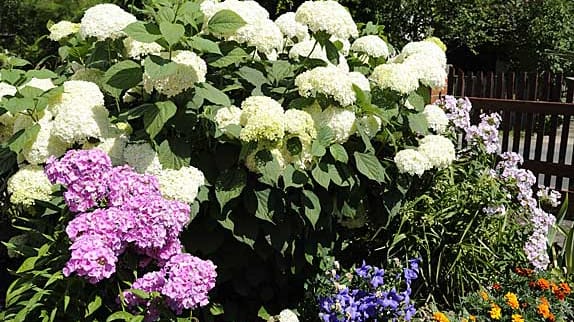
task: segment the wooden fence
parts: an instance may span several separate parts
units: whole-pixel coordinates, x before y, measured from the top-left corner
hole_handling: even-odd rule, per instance
[[[568,193],[572,206],[574,202],[574,168],[573,164],[574,146],[574,125],[571,121],[574,117],[574,83],[561,74],[555,74],[547,72],[535,73],[504,73],[482,72],[467,73],[450,69],[447,90],[449,95],[469,97],[473,105],[473,118],[475,122],[481,113],[499,112],[502,118],[501,131],[502,151],[513,151],[521,154],[525,159],[524,167],[532,171],[537,175],[538,183]]]

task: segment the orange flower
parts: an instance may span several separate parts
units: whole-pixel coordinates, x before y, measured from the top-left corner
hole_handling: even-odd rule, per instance
[[[571,293],[571,289],[568,283],[564,282],[560,283],[559,285],[562,289],[567,295]]]
[[[536,286],[542,290],[546,290],[550,289],[550,282],[547,280],[543,278],[541,278],[536,281]]]
[[[519,302],[517,297],[516,294],[512,293],[513,292],[508,292],[505,296],[506,302],[512,309],[516,310],[520,307]]]
[[[488,301],[489,299],[488,293],[484,291],[482,291],[479,293],[481,297],[484,301]]]
[[[512,322],[525,322],[525,321],[521,315],[519,314],[513,314],[512,317]]]
[[[476,317],[474,315],[470,315],[469,318],[470,321],[475,322],[477,321]]]
[[[545,319],[550,319],[551,317],[554,318],[554,316],[550,311],[550,305],[546,298],[545,297],[541,297],[540,299],[540,303],[537,308],[537,312]]]
[[[491,303],[490,317],[493,319],[498,320],[500,319],[502,315],[501,313],[501,309],[497,304],[493,303]]]
[[[515,273],[516,273],[521,276],[525,276],[527,277],[532,275],[533,271],[532,269],[525,268],[521,268],[517,267],[516,269],[515,267]]]
[[[449,320],[447,316],[444,313],[440,312],[435,312],[433,315],[434,321],[439,322],[449,322]]]
[[[552,291],[558,300],[563,300],[570,294],[571,290],[568,284],[563,282],[558,285],[554,284],[552,284]]]

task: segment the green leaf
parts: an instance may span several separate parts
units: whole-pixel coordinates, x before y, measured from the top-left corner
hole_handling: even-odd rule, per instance
[[[24,98],[35,98],[39,96],[44,93],[44,90],[34,87],[25,85],[23,88],[19,88],[18,91]]]
[[[319,199],[313,191],[307,190],[303,190],[303,203],[305,207],[305,215],[310,222],[313,228],[315,228],[321,213],[321,208]]]
[[[110,86],[114,88],[122,90],[126,90],[134,87],[139,84],[142,80],[142,74],[141,65],[133,61],[129,60],[124,60],[114,65],[107,70],[104,76],[104,82]]]
[[[38,260],[38,257],[29,257],[22,263],[16,272],[17,273],[21,273],[29,271],[33,269],[34,269],[36,261]]]
[[[198,95],[211,102],[215,104],[226,106],[230,106],[231,102],[228,96],[223,92],[208,83],[201,83],[196,86],[195,90]]]
[[[165,59],[161,57],[153,55],[149,55],[144,61],[144,66],[146,73],[150,78],[155,79],[160,79],[175,74],[177,71],[177,64],[168,59]]]
[[[314,167],[312,171],[312,175],[316,182],[326,189],[328,189],[331,180],[328,171],[327,163],[321,162]]]
[[[188,142],[186,142],[182,139],[169,139],[163,141],[160,145],[158,149],[158,155],[160,163],[164,168],[172,169],[176,169],[176,170],[189,165],[191,158],[191,144]]]
[[[308,177],[306,173],[300,170],[296,169],[293,165],[289,164],[285,169],[283,175],[283,179],[285,188],[290,187],[300,188],[305,185],[308,181]]]
[[[173,102],[169,101],[164,101],[162,102],[157,102],[149,109],[144,113],[143,121],[144,123],[145,131],[149,134],[152,139],[156,137],[160,132],[163,128],[167,121],[172,118],[175,114],[177,110],[177,106]]]
[[[407,98],[407,102],[406,104],[413,108],[418,112],[422,112],[424,110],[425,104],[426,106],[424,97],[417,92],[412,92]]]
[[[271,67],[272,68],[268,69],[268,74],[271,79],[276,83],[288,77],[293,76],[293,68],[291,64],[289,62],[281,60],[278,60],[273,62]]]
[[[175,11],[170,7],[163,6],[157,13],[157,18],[158,22],[163,23],[170,23],[174,21],[176,17]]]
[[[210,303],[209,308],[210,313],[214,316],[216,316],[224,314],[224,310],[222,305],[213,303]]]
[[[108,317],[106,320],[107,322],[120,320],[124,321],[128,321],[135,317],[131,314],[131,313],[123,311],[118,311],[120,312],[116,312],[109,316]]]
[[[326,41],[325,44],[325,48],[328,60],[333,64],[336,65],[340,64],[339,63],[339,51],[337,47],[330,41]]]
[[[87,317],[93,314],[97,309],[101,307],[102,301],[100,297],[101,296],[95,295],[95,297],[88,305],[85,317]]]
[[[408,117],[409,128],[410,128],[412,132],[424,135],[428,134],[428,126],[429,128],[428,122],[424,114],[422,113],[418,113],[416,114],[409,114]]]
[[[330,145],[333,142],[334,138],[334,134],[332,130],[332,129],[327,126],[323,126],[318,130],[317,135],[317,141],[322,145],[326,147]]]
[[[198,36],[194,36],[189,40],[190,44],[191,47],[200,51],[204,53],[212,53],[216,54],[223,55],[220,50],[218,43],[208,39],[203,38]]]
[[[246,66],[242,66],[237,73],[238,76],[247,81],[251,84],[255,86],[254,92],[261,92],[261,86],[265,84],[269,84],[269,82],[265,76],[262,72],[256,69]]]
[[[318,140],[314,140],[311,147],[311,153],[313,156],[317,156],[320,157],[326,154],[326,150],[324,145],[322,145]]]
[[[227,203],[231,200],[240,196],[242,192],[246,185],[247,179],[247,175],[245,171],[241,169],[230,169],[222,172],[218,177],[215,184],[215,193],[221,209],[223,209]]]
[[[250,56],[242,49],[243,48],[237,47],[227,53],[227,55],[218,59],[214,61],[209,62],[209,66],[210,65],[217,68],[222,68],[242,61],[248,57]]]
[[[255,214],[256,217],[260,219],[274,224],[273,219],[273,212],[274,214],[273,206],[270,201],[271,189],[266,189],[264,190],[254,191],[255,195],[257,199],[257,208]]]
[[[15,115],[21,112],[25,111],[29,109],[33,109],[35,105],[35,103],[33,98],[27,97],[21,98],[15,97],[10,99],[4,104],[4,108],[11,113]]]
[[[145,43],[152,43],[161,38],[161,33],[158,26],[154,24],[150,23],[144,23],[140,21],[132,23],[125,27],[123,31],[131,38],[137,41]]]
[[[12,136],[10,140],[6,143],[12,152],[19,154],[23,149],[23,148],[30,144],[34,140],[35,140],[40,130],[40,125],[36,123],[30,127],[24,130],[21,130]]]
[[[185,33],[185,29],[183,25],[175,23],[167,22],[161,22],[159,26],[161,34],[171,47],[175,44],[179,42],[179,40],[183,37]]]
[[[338,144],[334,144],[330,146],[329,150],[331,154],[335,160],[343,163],[347,163],[348,161],[348,155],[345,149],[342,145]]]
[[[291,137],[293,138],[289,138],[286,143],[286,147],[290,154],[293,155],[297,155],[302,152],[302,144],[300,139],[298,138],[300,137]]]
[[[268,320],[271,316],[267,311],[265,308],[266,307],[261,306],[258,312],[258,317],[264,320]]]
[[[38,70],[30,70],[26,72],[26,77],[31,78],[47,79],[50,78],[57,78],[58,76],[57,74],[50,70],[46,69],[42,69]]]
[[[376,156],[371,154],[365,153],[355,152],[354,155],[355,160],[358,171],[370,179],[381,183],[385,181],[385,170]]]
[[[210,33],[218,35],[227,35],[232,34],[239,28],[245,25],[247,23],[239,15],[231,10],[220,10],[209,20],[207,30]]]

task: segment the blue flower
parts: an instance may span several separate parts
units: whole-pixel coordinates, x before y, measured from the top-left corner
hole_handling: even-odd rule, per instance
[[[384,285],[384,281],[383,278],[384,274],[384,270],[375,267],[374,269],[373,276],[371,279],[370,283],[374,289],[381,285]]]
[[[355,269],[356,274],[363,278],[367,278],[369,275],[370,271],[372,267],[370,265],[366,265],[365,261],[363,260],[362,266],[359,268]]]

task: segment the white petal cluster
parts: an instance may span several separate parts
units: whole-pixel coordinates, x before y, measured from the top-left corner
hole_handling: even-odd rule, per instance
[[[449,166],[456,158],[454,145],[451,140],[447,138],[440,135],[428,135],[420,140],[418,150],[428,158],[432,166],[439,169],[445,168]]]
[[[194,201],[197,196],[200,186],[205,185],[205,178],[202,172],[196,168],[191,166],[187,166],[179,169],[180,170],[168,169],[163,169],[157,176],[159,183],[162,196],[167,199],[174,200],[189,204],[194,202]]]
[[[124,32],[122,30],[130,24],[137,21],[136,17],[114,4],[98,4],[86,10],[80,22],[80,35],[85,38],[90,37],[95,37],[97,40],[102,41],[106,39],[116,39],[124,36]]]
[[[443,109],[436,105],[426,105],[423,112],[426,119],[429,125],[429,128],[435,131],[436,133],[441,134],[445,132],[449,123],[449,119]]]
[[[399,173],[406,173],[412,176],[417,175],[420,177],[424,172],[431,169],[432,165],[429,159],[425,155],[418,151],[413,149],[406,149],[398,152],[394,158],[394,161],[397,166]]]
[[[250,46],[255,47],[258,51],[268,55],[272,54],[272,52],[281,48],[283,44],[283,34],[277,25],[271,19],[265,19],[263,20],[259,20],[241,27],[237,29],[234,35],[227,38],[230,40],[234,40],[240,43],[244,43]]]
[[[348,76],[353,84],[357,86],[362,90],[366,92],[370,92],[370,85],[369,81],[366,77],[366,76],[359,72],[349,72]]]
[[[225,127],[232,125],[240,125],[240,118],[242,113],[241,109],[235,106],[230,106],[228,107],[224,107],[217,110],[216,114],[214,119],[219,129],[225,132]]]
[[[444,65],[432,57],[427,56],[423,54],[416,54],[408,57],[404,62],[404,64],[409,65],[416,73],[419,79],[420,83],[431,88],[442,88],[446,86],[447,78],[448,77],[446,69],[446,65]]]
[[[8,192],[11,194],[10,201],[15,204],[26,206],[33,206],[36,200],[49,201],[52,190],[52,186],[44,171],[43,167],[34,165],[28,165],[21,168],[8,180],[7,187]]]
[[[401,94],[407,94],[416,90],[419,85],[419,80],[416,72],[410,65],[404,64],[391,63],[387,64],[382,64],[376,67],[373,71],[370,78],[379,87],[383,89],[390,89]]]
[[[67,144],[80,143],[84,143],[90,138],[94,138],[99,139],[105,137],[110,126],[110,122],[108,118],[108,110],[104,107],[103,94],[95,83],[83,81],[68,81],[64,83],[64,92],[48,108],[54,115],[54,119],[51,134]]]
[[[297,61],[302,57],[308,57],[311,59],[317,59],[322,60],[329,63],[325,50],[314,40],[304,40],[293,45],[289,52],[289,58],[293,59]]]
[[[385,58],[389,56],[389,49],[387,43],[377,35],[366,35],[368,36],[363,36],[355,40],[351,46],[351,50],[358,53],[363,53],[371,57],[377,58],[380,57],[385,57]]]
[[[49,29],[50,33],[48,38],[54,41],[58,41],[72,34],[76,33],[80,31],[80,24],[76,23],[71,23],[73,22],[63,20],[53,25]]]
[[[145,43],[135,40],[130,37],[128,37],[123,40],[124,47],[126,51],[127,56],[131,58],[139,60],[150,54],[159,54],[163,48],[158,44],[154,42],[150,43]]]
[[[352,111],[345,109],[331,106],[324,110],[323,110],[316,120],[316,126],[327,126],[332,130],[333,136],[333,142],[341,144],[346,142],[350,136],[354,133],[356,116]]]
[[[285,122],[285,132],[301,137],[307,137],[312,138],[316,137],[316,130],[314,121],[312,117],[308,112],[301,110],[294,109],[290,109],[285,112],[284,118]]]
[[[132,143],[127,145],[124,150],[123,157],[124,161],[133,168],[136,172],[141,173],[147,173],[157,175],[161,172],[162,168],[159,160],[159,156],[153,148],[149,143]]]
[[[295,39],[299,42],[309,39],[309,34],[308,29],[306,25],[296,21],[294,12],[288,12],[279,16],[275,21],[275,23],[286,37],[290,39]]]
[[[314,69],[304,72],[296,77],[295,84],[298,88],[299,94],[304,97],[311,97],[319,93],[323,94],[332,98],[342,106],[350,106],[356,101],[356,95],[352,88],[353,83],[352,79],[344,72],[340,69],[331,65],[332,66],[316,67]]]
[[[422,41],[413,42],[409,43],[404,46],[400,54],[397,58],[398,59],[406,60],[413,55],[421,54],[436,60],[439,64],[446,65],[446,55],[442,48],[433,41],[426,40]]]
[[[288,309],[284,309],[286,310],[282,310],[279,315],[279,322],[299,322],[299,320],[296,314],[292,311]]]
[[[21,88],[28,86],[29,87],[33,87],[44,91],[44,92],[56,87],[53,83],[51,79],[47,78],[46,79],[42,79],[36,78],[34,77],[20,87]]]
[[[0,82],[0,98],[4,97],[5,96],[14,96],[17,92],[17,88],[11,85],[6,83]]]
[[[296,10],[296,21],[307,25],[310,30],[315,33],[320,31],[324,31],[333,36],[343,39],[353,38],[358,36],[358,32],[357,27],[351,15],[346,8],[337,2],[332,0],[328,0],[326,1],[306,1]]]
[[[263,96],[251,96],[244,100],[241,106],[242,112],[240,119],[240,123],[243,127],[240,133],[240,139],[247,142],[251,142],[266,141],[275,142],[282,139],[285,131],[284,118],[284,111],[280,103],[269,97]]]
[[[172,61],[177,64],[177,69],[174,73],[158,79],[154,79],[146,72],[143,76],[143,85],[146,92],[151,93],[155,89],[159,92],[169,97],[172,97],[183,92],[184,91],[193,87],[195,83],[205,82],[205,78],[207,71],[207,66],[204,60],[192,51],[176,51],[172,53]],[[165,53],[162,53],[162,57],[167,58],[169,54]]]
[[[70,145],[62,141],[59,137],[52,135],[54,123],[52,120],[52,116],[49,111],[45,111],[43,117],[38,122],[40,129],[36,137],[33,141],[22,149],[22,157],[31,164],[40,164],[45,163],[50,156],[58,157],[64,154]],[[14,132],[16,132],[23,128],[27,128],[35,122],[27,115],[19,114],[15,122]]]

